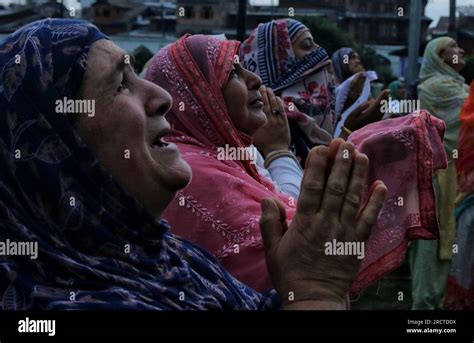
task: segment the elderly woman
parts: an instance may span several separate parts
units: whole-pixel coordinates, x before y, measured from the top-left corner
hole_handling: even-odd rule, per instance
[[[0,45],[0,62],[3,67],[0,76],[0,219],[0,240],[10,245],[20,243],[32,244],[37,256],[18,256],[11,250],[0,257],[0,295],[2,309],[251,309],[275,307],[279,300],[273,291],[263,295],[232,278],[215,259],[203,250],[169,233],[169,225],[159,218],[177,192],[190,181],[191,171],[187,163],[182,160],[175,145],[162,141],[170,128],[164,117],[173,104],[170,95],[159,87],[135,75],[128,56],[92,25],[84,21],[47,19],[33,23],[8,36]],[[342,148],[335,143],[328,149],[323,147],[311,151],[295,218],[288,229],[284,209],[275,199],[262,200],[263,213],[261,223],[269,269],[284,308],[346,308],[345,295],[359,267],[359,260],[354,256],[325,256],[320,245],[331,237],[346,241],[366,239],[375,220],[386,192],[385,186],[377,183],[369,201],[360,214],[346,200],[359,200],[368,161],[349,144],[343,146],[351,151],[351,158],[342,159]],[[84,111],[84,101],[95,104]],[[344,195],[333,193],[333,189],[343,190]],[[287,298],[291,290],[295,301]]]
[[[344,47],[335,51],[332,56],[332,66],[336,77],[337,83],[342,83],[350,77],[360,72],[366,71],[360,60],[359,54],[353,48]]]
[[[437,201],[438,216],[440,225],[440,241],[419,241],[414,246],[411,262],[412,277],[413,309],[434,309],[442,307],[446,284],[452,255],[456,224],[454,211],[457,192],[457,183],[456,170],[454,162],[458,155],[456,150],[458,137],[460,130],[460,121],[459,116],[462,105],[467,95],[468,88],[459,72],[465,64],[463,57],[464,51],[457,45],[456,41],[449,37],[442,37],[431,40],[426,46],[420,71],[420,83],[418,87],[418,94],[421,107],[446,123],[446,132],[444,142],[444,148],[448,157],[448,169],[438,171],[434,178]]]
[[[303,168],[308,151],[312,147],[318,145],[328,145],[334,135],[337,123],[335,89],[334,77],[330,68],[330,59],[324,48],[316,44],[308,28],[299,21],[292,19],[281,19],[259,24],[242,44],[240,54],[244,67],[260,76],[264,86],[270,88],[285,101],[286,109],[291,131],[291,146],[295,153],[300,158]],[[353,131],[380,119],[381,117],[374,103],[370,108],[354,108],[350,119],[345,124],[345,130],[336,136],[345,138]],[[266,158],[266,154],[259,146],[260,139],[278,139],[278,135],[270,128],[265,126],[255,135],[256,145]]]

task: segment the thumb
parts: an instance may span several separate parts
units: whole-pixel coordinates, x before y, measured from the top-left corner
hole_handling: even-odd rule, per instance
[[[278,244],[284,232],[284,222],[286,225],[286,219],[282,221],[282,218],[286,218],[286,213],[280,214],[281,210],[286,211],[279,206],[274,199],[270,198],[265,198],[261,200],[262,215],[260,219],[260,227],[263,241],[265,249],[267,253],[273,250]]]

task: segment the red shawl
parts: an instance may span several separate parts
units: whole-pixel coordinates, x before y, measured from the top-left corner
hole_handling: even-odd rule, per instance
[[[370,284],[396,268],[402,263],[405,257],[408,241],[416,239],[427,239],[431,240],[439,238],[435,196],[432,182],[435,170],[447,168],[447,161],[442,142],[445,128],[445,123],[423,110],[403,117],[385,120],[368,125],[350,135],[348,140],[355,144],[358,150],[366,154],[370,162],[367,186],[378,180],[382,180],[388,188],[387,198],[366,247],[366,255],[356,280],[353,284],[351,291],[357,293]],[[363,194],[368,195],[367,189]]]

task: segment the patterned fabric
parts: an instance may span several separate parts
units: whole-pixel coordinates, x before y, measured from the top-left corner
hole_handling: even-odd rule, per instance
[[[320,46],[300,60],[296,57],[292,45],[298,39],[301,34],[309,29],[298,21],[291,19],[282,19],[260,24],[243,43],[240,50],[240,54],[244,67],[260,76],[264,85],[272,88],[274,92],[282,97],[285,103],[291,131],[291,143],[296,154],[300,159],[303,167],[310,148],[317,145],[328,145],[332,138],[335,123],[337,118],[334,111],[335,101],[333,75],[328,72],[329,58],[326,51]]]
[[[457,253],[453,254],[452,262],[446,290],[446,294],[445,307],[452,309],[474,309],[474,154],[474,82],[471,82],[469,95],[464,104],[461,110],[460,118],[461,122],[461,129],[458,144],[458,159],[455,160],[456,164],[460,195],[457,203],[456,212],[457,226],[455,243],[457,244],[458,249]]]
[[[398,267],[403,261],[405,257],[408,241],[416,239],[435,239],[439,238],[435,199],[432,181],[435,170],[446,167],[446,157],[442,143],[445,126],[443,122],[423,111],[394,119],[389,119],[368,125],[350,135],[348,140],[355,144],[358,150],[368,156],[370,161],[368,177],[366,185],[371,185],[375,180],[381,180],[387,185],[388,191],[387,198],[366,247],[367,252],[357,278],[350,289],[356,293],[371,283]],[[369,190],[367,186],[364,192],[364,200],[368,196]]]
[[[460,130],[460,124],[459,115],[461,107],[467,95],[468,87],[464,82],[464,78],[450,66],[443,62],[439,55],[442,50],[455,42],[451,37],[442,37],[431,40],[426,46],[420,71],[420,83],[418,87],[418,92],[421,108],[427,110],[434,116],[444,121],[446,125],[446,131],[444,141],[444,145],[448,159],[448,167],[445,171],[441,171],[436,175],[438,207],[438,211],[440,226],[440,259],[450,259],[452,254],[452,244],[454,239],[456,226],[454,212],[455,208],[454,201],[457,195],[457,183],[456,172],[453,159],[453,153],[457,146],[457,142]]]
[[[329,63],[329,58],[326,51],[322,47],[318,46],[315,51],[307,55],[302,60],[296,57],[292,47],[292,42],[296,41],[301,34],[309,29],[301,23],[292,19],[283,19],[260,24],[242,44],[240,54],[244,67],[260,76],[264,85],[270,87],[276,92],[278,92],[287,87],[304,78]]]
[[[274,190],[273,183],[259,175],[254,164],[247,160],[227,160],[219,159],[218,147],[230,146],[236,148],[246,148],[251,142],[251,138],[236,129],[229,116],[221,89],[227,83],[233,63],[233,56],[238,52],[239,42],[221,40],[212,36],[188,35],[158,52],[147,71],[146,78],[168,90],[173,96],[174,104],[167,117],[172,126],[172,134],[167,140],[176,143],[183,157],[192,167],[193,175],[191,183],[183,190],[178,193],[176,198],[164,213],[164,217],[171,223],[175,233],[189,239],[203,247],[219,258],[227,269],[241,281],[261,291],[271,287],[270,277],[266,267],[264,251],[259,224],[261,212],[260,201],[265,197],[277,197],[284,203],[290,220],[293,216],[296,201]]]
[[[332,62],[332,66],[335,74],[337,78],[337,83],[342,83],[352,75],[348,68],[348,63],[349,55],[356,51],[351,48],[344,47],[337,50],[333,54],[331,58]],[[347,60],[346,64],[343,62]]]
[[[456,149],[460,126],[459,115],[461,107],[468,94],[468,86],[464,83],[465,79],[457,72],[440,58],[439,53],[445,48],[455,41],[449,37],[441,37],[432,40],[426,46],[420,71],[420,83],[418,87],[418,93],[421,104],[421,108],[427,110],[433,115],[443,120],[446,124],[446,130],[444,142],[446,150],[448,156],[452,156],[453,149]]]
[[[48,19],[33,23],[8,36],[0,45],[0,218],[0,242],[27,242],[38,243],[38,258],[6,254],[0,255],[0,308],[5,310],[38,309],[255,309],[278,305],[276,294],[271,292],[263,296],[232,278],[213,257],[199,248],[168,233],[169,227],[165,221],[158,221],[122,189],[102,167],[83,141],[78,136],[67,118],[55,112],[55,101],[65,96],[74,98],[81,83],[87,63],[88,50],[95,41],[106,38],[96,27],[85,21]]]

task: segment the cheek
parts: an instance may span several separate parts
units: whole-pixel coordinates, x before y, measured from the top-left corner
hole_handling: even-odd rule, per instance
[[[107,105],[99,107],[96,111],[96,116],[92,121],[94,136],[96,136],[96,149],[100,150],[103,154],[118,156],[122,152],[127,149],[131,151],[141,148],[145,135],[145,120],[144,116],[134,104],[132,101],[127,101],[127,98]]]
[[[248,91],[245,84],[237,80],[231,80],[224,90],[223,93],[224,99],[226,103],[226,107],[229,115],[237,128],[242,121],[246,121],[247,113]]]
[[[299,59],[303,59],[305,55],[304,49],[303,51],[301,48],[299,48],[299,47],[294,50],[295,56],[295,57]]]

